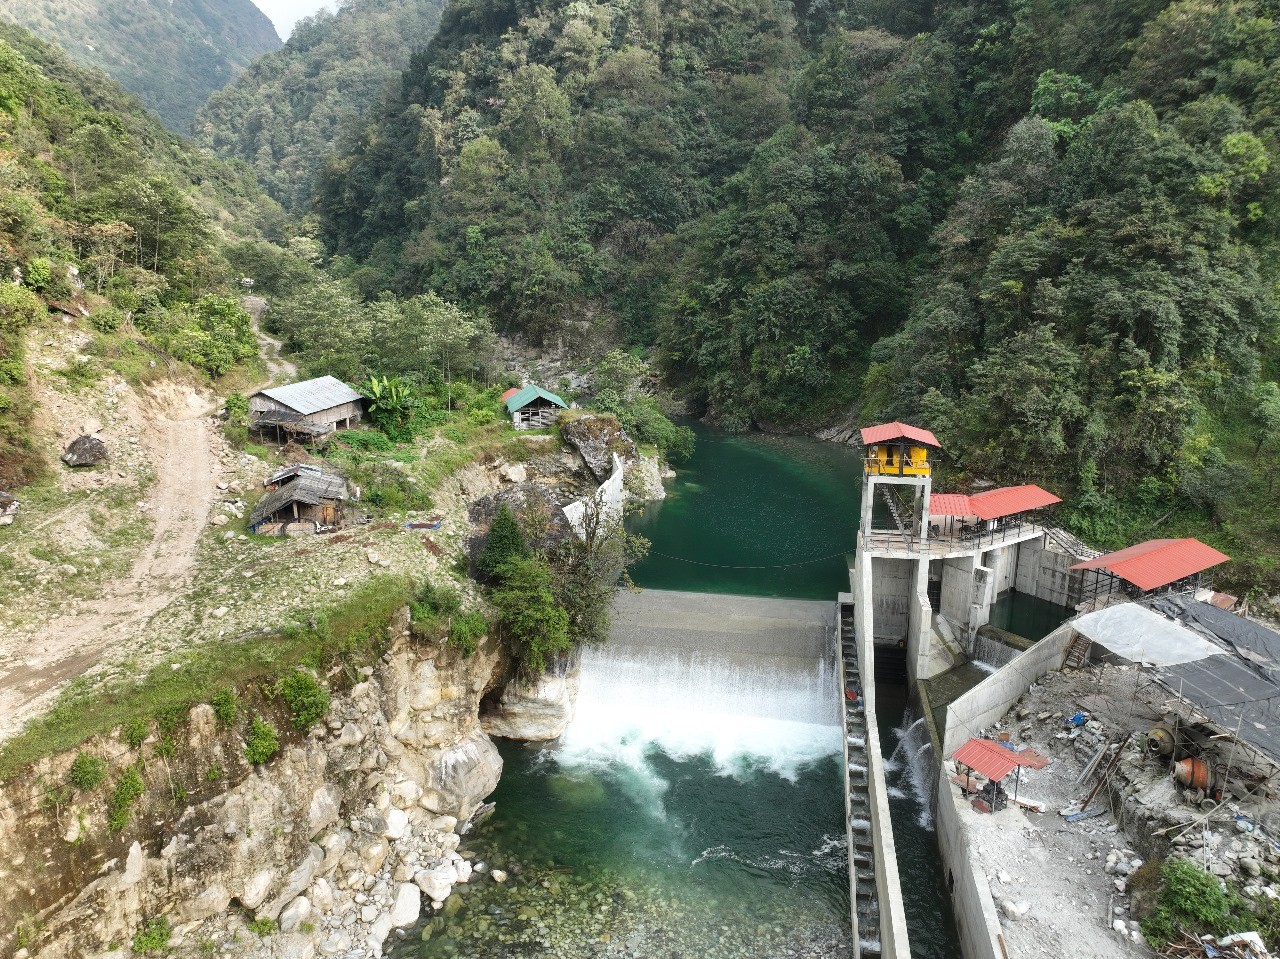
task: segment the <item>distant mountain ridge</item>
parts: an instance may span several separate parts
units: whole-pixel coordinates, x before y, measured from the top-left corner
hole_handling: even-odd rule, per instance
[[[309,207],[315,175],[343,132],[382,101],[389,84],[396,82],[416,51],[423,49],[436,33],[447,0],[345,0],[334,15],[326,10],[300,22],[283,48],[260,59],[225,88],[215,93],[200,111],[194,128],[197,139],[223,156],[241,159],[250,164],[269,193],[295,214],[305,212]]]
[[[5,0],[0,7],[0,19],[7,19],[62,47],[76,62],[100,68],[157,113],[172,130],[189,132],[198,107],[258,57],[282,46],[270,20],[249,0]]]

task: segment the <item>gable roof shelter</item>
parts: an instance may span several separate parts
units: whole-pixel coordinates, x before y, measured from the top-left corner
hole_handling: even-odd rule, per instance
[[[890,423],[862,428],[860,432],[864,447],[898,440],[921,444],[941,449],[941,445],[933,433],[925,429],[895,421]]]
[[[1101,590],[1101,573],[1120,579],[1144,593],[1168,587],[1198,578],[1203,571],[1231,558],[1194,538],[1151,540],[1074,565],[1069,570],[1095,570],[1095,597]]]
[[[501,397],[501,401],[505,404],[508,399],[520,392],[521,388],[517,387],[512,387],[505,391],[504,392]]]
[[[1018,756],[1011,751],[1002,747],[990,740],[970,738],[952,757],[956,762],[973,770],[993,781],[998,782],[1020,765]]]
[[[250,515],[249,528],[255,532],[266,523],[281,523],[286,528],[290,523],[299,522],[327,526],[338,525],[343,517],[343,506],[349,497],[346,480],[341,476],[325,472],[313,467],[306,467],[265,495],[254,508]]]
[[[512,417],[513,426],[521,430],[548,427],[554,423],[559,414],[559,409],[569,409],[568,404],[559,396],[543,389],[535,384],[530,384],[504,398],[505,405]]]
[[[259,391],[250,396],[251,426],[256,429],[273,426],[280,432],[317,436],[355,425],[360,421],[364,408],[365,396],[333,376],[323,376],[309,380]]]

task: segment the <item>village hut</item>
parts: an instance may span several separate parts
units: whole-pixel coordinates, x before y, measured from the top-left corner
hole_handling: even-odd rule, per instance
[[[332,376],[324,376],[293,384],[259,391],[250,397],[250,427],[260,431],[274,429],[279,440],[287,433],[290,437],[315,438],[359,424],[364,410],[365,397],[344,382]]]
[[[351,497],[345,478],[309,464],[295,464],[278,471],[265,481],[268,491],[255,507],[250,515],[249,526],[253,532],[263,535],[306,535],[342,527],[345,519],[345,505]]]
[[[503,399],[516,430],[525,430],[545,428],[554,425],[561,409],[568,409],[568,406],[560,396],[549,392],[534,384],[530,384],[521,389],[508,390]]]

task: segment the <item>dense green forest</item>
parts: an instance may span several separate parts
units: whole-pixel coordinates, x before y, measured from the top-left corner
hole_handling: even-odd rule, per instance
[[[76,313],[85,310],[96,336],[91,358],[63,373],[79,382],[90,382],[109,366],[133,378],[166,371],[171,361],[184,362],[208,375],[217,375],[257,352],[251,324],[232,293],[233,272],[224,252],[233,237],[277,234],[286,222],[282,209],[261,193],[249,172],[232,168],[167,131],[139,102],[101,74],[73,65],[62,52],[17,27],[0,23],[0,488],[10,489],[37,479],[44,466],[28,431],[33,410],[23,347],[27,331],[41,322],[50,308]]]
[[[195,125],[196,139],[223,154],[249,162],[267,191],[293,213],[305,213],[310,203],[315,174],[343,132],[377,105],[408,64],[412,53],[425,47],[437,29],[445,0],[346,0],[335,15],[325,10],[299,23],[283,49],[262,57],[202,107]]]
[[[173,130],[189,132],[198,106],[258,57],[279,47],[281,42],[268,18],[249,0],[5,0],[0,7],[0,20],[9,20],[62,47],[78,63],[102,69],[127,90],[135,94]]]
[[[1280,527],[1273,474],[1280,443],[1280,394],[1275,381],[1280,47],[1273,4],[1203,0],[829,5],[748,0],[617,0],[607,3],[458,0],[447,9],[438,36],[407,70],[401,90],[322,174],[316,201],[324,237],[363,294],[433,291],[491,317],[498,330],[538,340],[585,332],[650,350],[695,410],[732,428],[802,429],[839,419],[910,418],[932,425],[948,446],[947,480],[1039,481],[1073,498],[1067,521],[1102,546],[1145,536],[1200,532],[1235,554],[1240,582],[1276,577]]]

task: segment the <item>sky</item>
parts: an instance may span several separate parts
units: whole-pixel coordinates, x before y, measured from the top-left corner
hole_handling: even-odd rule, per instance
[[[332,0],[252,0],[256,5],[271,19],[281,39],[288,39],[294,25],[297,21],[313,14],[323,7],[333,8]]]

